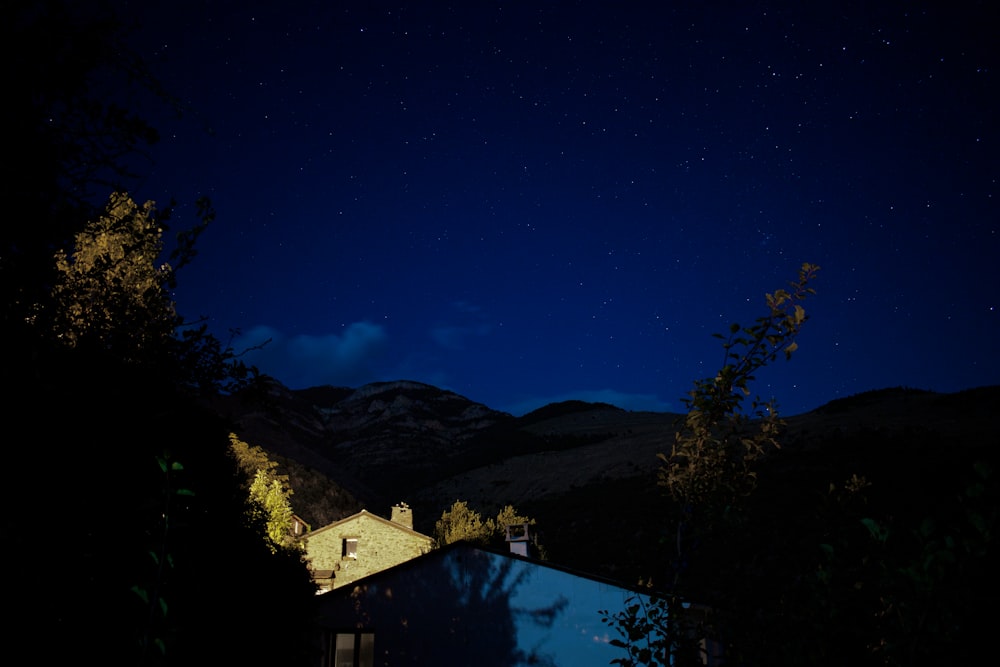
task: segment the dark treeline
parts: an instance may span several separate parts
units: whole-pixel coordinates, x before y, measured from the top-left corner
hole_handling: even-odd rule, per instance
[[[157,140],[157,132],[126,109],[96,92],[94,82],[119,86],[121,101],[135,88],[157,95],[159,90],[121,40],[123,24],[96,4],[16,1],[6,8],[2,36],[7,141],[1,186],[8,213],[0,232],[0,316],[8,353],[5,410],[8,461],[14,474],[4,532],[9,594],[4,596],[10,634],[36,663],[59,664],[99,658],[104,664],[297,664],[307,655],[313,587],[296,553],[271,554],[247,509],[247,497],[228,452],[230,426],[203,407],[206,396],[252,380],[254,374],[201,328],[187,327],[168,300],[149,298],[166,293],[176,275],[129,265],[131,251],[152,239],[81,233],[102,216],[122,229],[167,230],[167,205],[154,213],[156,225],[125,227],[146,220],[135,213],[109,217],[109,195],[127,191],[134,157]],[[174,242],[173,268],[190,259],[194,234],[182,232]],[[87,265],[80,249],[87,243],[114,245]],[[62,271],[56,265],[60,251],[67,259]],[[192,228],[210,221],[208,209]],[[156,278],[151,284],[139,283],[141,276]]]

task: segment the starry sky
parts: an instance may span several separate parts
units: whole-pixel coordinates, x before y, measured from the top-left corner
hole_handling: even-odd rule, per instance
[[[179,202],[176,222],[191,221],[196,197],[210,196],[218,218],[199,241],[199,256],[179,273],[178,308],[190,320],[203,316],[223,341],[237,328],[236,348],[272,341],[246,359],[291,388],[404,379],[429,383],[516,415],[560,399],[604,401],[629,409],[678,411],[694,380],[713,375],[723,362],[722,344],[711,335],[765,314],[764,295],[794,280],[803,261],[821,265],[799,351],[759,372],[753,390],[791,416],[861,391],[899,386],[950,392],[999,382],[1000,268],[998,49],[988,3],[855,2],[839,3],[705,2],[244,2],[120,2],[137,24],[130,41],[185,110],[181,118],[151,106],[143,113],[162,132],[134,198]]]

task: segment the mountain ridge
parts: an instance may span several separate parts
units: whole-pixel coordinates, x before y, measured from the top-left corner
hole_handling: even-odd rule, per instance
[[[224,408],[241,438],[272,453],[287,468],[304,467],[318,472],[342,492],[294,487],[293,507],[316,528],[363,508],[383,515],[396,502],[405,501],[414,508],[415,529],[432,534],[435,520],[457,499],[488,515],[507,503],[536,518],[551,541],[553,556],[610,576],[638,569],[641,563],[623,565],[624,570],[582,557],[590,533],[628,530],[641,537],[652,513],[663,511],[661,495],[656,487],[657,453],[668,452],[681,414],[627,411],[607,404],[570,401],[550,404],[517,418],[451,392],[415,381],[378,382],[356,388],[325,386],[294,391],[274,382],[265,405],[229,400]],[[900,483],[880,480],[893,465],[923,479],[934,467],[935,458],[997,443],[1000,385],[947,394],[901,387],[882,389],[832,401],[809,412],[788,417],[781,454],[762,464],[762,479],[772,480],[760,495],[782,503],[780,488],[811,494],[846,475],[852,462],[859,471],[871,466],[875,479],[885,486],[899,487]],[[323,487],[322,478],[311,483]]]

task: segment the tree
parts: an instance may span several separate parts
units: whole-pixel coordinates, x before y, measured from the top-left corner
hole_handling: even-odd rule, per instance
[[[803,263],[796,282],[765,296],[768,313],[747,328],[733,323],[727,336],[715,335],[725,341],[723,365],[715,376],[696,381],[684,402],[688,411],[674,439],[670,454],[661,454],[658,482],[673,501],[674,514],[670,534],[675,548],[673,561],[666,567],[651,608],[629,603],[623,612],[602,612],[605,621],[624,637],[612,641],[626,651],[626,656],[615,662],[624,665],[701,664],[699,638],[712,631],[711,620],[680,612],[688,603],[684,578],[706,537],[739,518],[740,501],[754,489],[757,477],[753,466],[767,452],[779,446],[778,437],[782,424],[773,401],[765,404],[755,397],[747,411],[743,406],[756,372],[781,355],[788,359],[797,348],[796,338],[808,317],[801,303],[815,291],[809,286],[820,267]]]
[[[209,333],[204,323],[189,324],[179,315],[169,292],[176,287],[176,272],[194,258],[196,240],[214,219],[215,212],[207,199],[197,201],[198,223],[177,233],[173,249],[163,262],[163,237],[172,208],[158,211],[153,201],[138,206],[126,192],[111,193],[104,212],[75,235],[73,251],[57,250],[54,255],[56,279],[49,298],[36,304],[31,320],[37,330],[71,348],[79,346],[132,364],[155,368],[177,386],[204,395],[246,389],[261,379],[257,369],[242,362],[238,353]]]
[[[295,541],[292,533],[293,513],[290,498],[293,492],[288,483],[288,476],[277,473],[277,463],[269,459],[265,451],[260,447],[247,444],[232,433],[230,435],[231,451],[246,480],[245,484],[248,494],[248,514],[252,521],[262,523],[265,527],[265,540],[272,552],[282,549],[302,551],[301,545]]]
[[[176,270],[192,257],[194,240],[213,215],[209,206],[201,206],[202,224],[180,234],[168,268],[160,258],[167,211],[134,204],[123,185],[138,150],[156,134],[130,113],[109,102],[107,83],[115,99],[130,99],[128,82],[106,76],[109,69],[142,78],[141,65],[123,54],[113,22],[88,3],[14,1],[2,23],[8,131],[18,138],[5,158],[0,190],[30,222],[11,220],[0,234],[0,293],[4,331],[14,351],[4,377],[15,390],[4,413],[13,432],[38,434],[37,446],[11,447],[10,464],[38,483],[27,486],[45,512],[44,521],[72,551],[38,547],[38,513],[18,511],[10,516],[5,551],[11,571],[40,573],[10,582],[7,604],[33,622],[19,628],[24,645],[44,647],[46,661],[60,663],[97,658],[112,664],[198,664],[202,663],[295,664],[308,644],[315,589],[298,554],[267,549],[259,524],[247,521],[245,496],[227,446],[231,426],[199,400],[245,379],[248,369],[202,327],[184,329],[169,296]],[[250,624],[269,629],[247,637]],[[67,556],[74,564],[65,577],[48,574],[66,571]]]
[[[126,192],[114,192],[110,196],[103,214],[76,234],[72,254],[60,249],[55,254],[58,281],[52,291],[52,319],[55,336],[71,347],[88,343],[128,361],[140,359],[152,350],[163,346],[173,335],[179,319],[167,289],[174,279],[171,264],[158,262],[163,250],[162,229],[156,219],[155,203],[147,202],[139,207]]]
[[[459,541],[467,541],[485,546],[497,546],[505,542],[507,525],[536,525],[536,520],[520,515],[511,504],[504,506],[498,513],[495,519],[489,517],[484,521],[480,513],[470,508],[466,501],[456,501],[449,510],[445,510],[435,526],[435,537],[439,547]]]
[[[294,542],[292,535],[293,512],[289,499],[292,491],[278,479],[273,478],[263,470],[258,470],[249,489],[249,498],[251,518],[264,521],[266,528],[266,542],[272,551],[282,548],[301,550],[301,546]]]
[[[483,545],[487,544],[496,531],[496,526],[490,518],[483,522],[481,515],[477,512],[469,508],[466,501],[456,501],[449,510],[445,510],[435,526],[435,537],[438,544],[442,546],[463,540]]]
[[[805,263],[799,271],[798,280],[790,285],[791,291],[780,289],[764,296],[769,312],[749,327],[732,324],[727,338],[715,333],[718,338],[725,340],[723,366],[714,377],[698,380],[684,403],[688,410],[681,429],[676,432],[670,456],[660,454],[659,483],[686,512],[698,510],[718,512],[730,507],[753,490],[756,480],[753,464],[772,448],[779,447],[778,434],[782,424],[773,401],[763,404],[759,398],[754,398],[748,411],[743,408],[743,401],[751,393],[749,388],[756,372],[782,355],[788,360],[797,348],[796,338],[807,318],[801,302],[815,291],[809,286],[819,267]]]

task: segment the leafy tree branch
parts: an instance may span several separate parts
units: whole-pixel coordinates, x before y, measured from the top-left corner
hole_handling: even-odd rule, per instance
[[[808,318],[802,302],[815,293],[811,285],[820,267],[806,263],[800,268],[797,279],[786,288],[765,295],[767,313],[750,326],[732,325],[727,335],[716,334],[723,342],[723,365],[715,376],[696,381],[684,402],[688,411],[675,435],[670,454],[659,454],[658,483],[673,501],[673,559],[664,570],[665,581],[647,603],[636,595],[623,611],[613,614],[602,612],[604,621],[623,636],[614,643],[626,650],[626,656],[615,661],[620,665],[703,664],[706,649],[699,640],[712,632],[712,619],[702,613],[695,614],[687,601],[684,576],[705,536],[738,517],[739,502],[756,487],[757,476],[753,465],[771,449],[778,448],[782,422],[773,401],[766,403],[755,397],[747,409],[744,405],[756,372],[782,355],[788,360],[797,348],[797,337]]]

